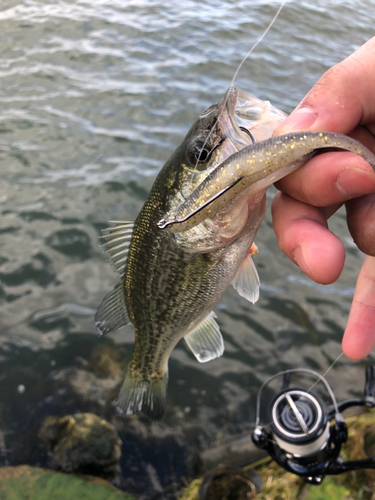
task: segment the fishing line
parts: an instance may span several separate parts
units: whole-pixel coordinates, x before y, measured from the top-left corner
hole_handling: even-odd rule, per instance
[[[288,0],[283,0],[273,18],[270,22],[268,26],[263,33],[246,54],[238,66],[231,81],[230,86],[232,86],[238,74],[244,63],[250,55],[264,38],[272,27],[279,15],[284,6]],[[219,121],[228,100],[229,95],[227,95],[217,118],[215,122],[207,136],[203,144],[200,152],[196,162],[195,168],[197,168],[200,158],[202,152],[206,144],[211,136],[217,125]]]
[[[283,0],[278,9],[276,13],[270,23],[266,29],[260,37],[250,49],[248,52],[244,57],[240,63],[233,77],[230,85],[232,86],[242,66],[246,60],[254,50],[264,38],[274,24],[280,13],[285,4],[286,4],[287,0]]]
[[[323,375],[320,375],[324,378],[333,367],[340,359],[344,354],[343,351],[342,351],[328,368]],[[308,390],[308,392],[312,392],[311,391],[315,385],[320,381],[318,380],[316,380]]]

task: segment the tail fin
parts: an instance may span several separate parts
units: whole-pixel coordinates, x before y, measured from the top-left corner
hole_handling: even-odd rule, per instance
[[[140,412],[144,413],[150,420],[161,420],[166,410],[166,393],[168,378],[168,369],[162,378],[147,380],[137,380],[131,376],[129,368],[128,368],[123,385],[120,391],[118,399],[116,403],[125,414],[129,416],[135,413]]]

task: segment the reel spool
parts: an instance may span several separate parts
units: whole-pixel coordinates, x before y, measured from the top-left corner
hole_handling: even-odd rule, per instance
[[[275,440],[278,445],[290,458],[297,462],[301,462],[301,458],[321,452],[326,446],[330,435],[329,431],[328,410],[326,405],[320,397],[305,390],[300,388],[293,388],[282,391],[274,398],[269,407],[268,414],[271,431]]]

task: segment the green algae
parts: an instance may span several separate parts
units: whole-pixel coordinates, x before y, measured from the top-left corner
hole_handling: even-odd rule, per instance
[[[0,500],[70,500],[74,499],[87,500],[135,500],[135,498],[117,489],[107,482],[101,479],[71,475],[23,465],[12,467],[0,467]]]
[[[303,499],[304,500],[353,500],[349,490],[344,486],[339,484],[335,484],[334,479],[330,478],[329,479],[325,479],[321,486],[317,488],[311,487],[308,489],[307,494]]]

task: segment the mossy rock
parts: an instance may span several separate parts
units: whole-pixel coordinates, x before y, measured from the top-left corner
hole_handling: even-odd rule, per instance
[[[49,442],[51,453],[53,457],[55,468],[61,471],[69,473],[79,473],[102,477],[106,479],[112,479],[115,475],[118,468],[121,455],[121,441],[113,425],[96,415],[89,413],[84,413],[61,417],[48,416],[44,421],[38,435],[42,439]]]
[[[83,477],[51,471],[24,465],[12,467],[0,467],[0,500],[70,500],[74,499],[87,500],[135,500],[135,498],[117,489],[104,480],[96,478]]]

